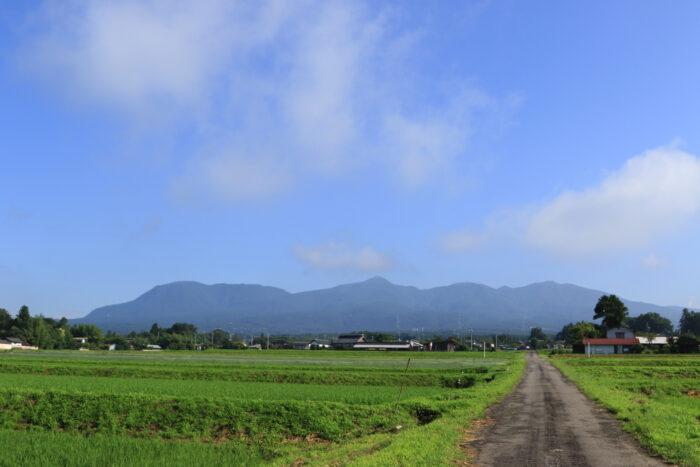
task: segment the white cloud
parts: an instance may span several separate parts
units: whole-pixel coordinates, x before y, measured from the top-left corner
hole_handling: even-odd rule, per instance
[[[256,2],[213,0],[186,2],[159,0],[127,0],[119,2],[44,2],[34,36],[24,44],[22,60],[27,69],[74,100],[122,113],[139,126],[176,122],[173,131],[182,131],[184,121],[197,146],[182,164],[182,176],[173,182],[175,192],[186,198],[198,198],[203,190],[231,202],[257,197],[268,197],[294,186],[295,179],[334,176],[356,168],[379,167],[408,187],[415,187],[454,173],[455,160],[469,157],[469,143],[489,118],[471,118],[474,112],[497,114],[501,107],[512,108],[511,103],[494,99],[472,86],[465,86],[461,77],[451,77],[452,87],[432,80],[428,91],[419,78],[424,72],[411,61],[414,47],[420,47],[421,36],[416,29],[402,28],[393,9],[359,1],[320,2],[313,0],[292,3],[272,0]],[[201,147],[219,145],[222,156],[201,157]],[[265,158],[245,148],[265,146]],[[274,168],[284,158],[286,170]]]
[[[392,256],[381,252],[369,246],[356,247],[343,243],[328,242],[328,243],[313,247],[299,244],[293,248],[293,255],[310,269],[340,272],[355,272],[364,273],[384,271],[392,267],[394,262]]]
[[[487,220],[484,228],[479,234],[468,230],[458,231],[437,238],[446,252],[460,253],[480,248],[500,236],[561,258],[574,258],[646,247],[678,230],[700,212],[700,158],[671,146],[667,146],[650,150],[628,160],[619,170],[608,173],[600,183],[580,191],[567,191],[541,206],[524,207],[518,212],[493,214]],[[652,254],[643,260],[644,267],[661,267],[665,262]]]
[[[529,218],[524,240],[530,245],[563,256],[577,256],[642,247],[676,230],[700,210],[700,161],[697,157],[672,147],[660,147],[629,159],[621,169],[611,173],[599,184],[582,191],[567,191],[543,206],[536,209]]]
[[[234,38],[226,20],[226,2],[210,1],[197,2],[125,1],[121,2],[72,2],[69,7],[62,3],[46,2],[43,11],[43,29],[28,48],[25,64],[43,74],[48,79],[60,82],[73,98],[97,99],[135,113],[141,112],[153,105],[195,105],[204,95],[212,77],[221,70]]]
[[[358,137],[362,107],[362,82],[364,73],[372,73],[372,55],[381,35],[380,26],[374,18],[369,18],[357,4],[343,3],[324,3],[305,27],[294,52],[294,65],[285,94],[282,96],[290,121],[296,130],[300,142],[313,166],[323,171],[333,171],[345,164],[339,157],[346,153],[349,143]]]

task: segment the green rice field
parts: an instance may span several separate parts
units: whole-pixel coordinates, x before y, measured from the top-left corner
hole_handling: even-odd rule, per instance
[[[525,368],[522,354],[514,352],[478,353],[434,353],[309,351],[138,352],[14,351],[0,354],[0,441],[5,459],[13,459],[13,465],[292,465],[394,465],[405,463],[416,465],[459,463],[469,458],[460,446],[464,426],[513,388]]]
[[[586,394],[616,414],[625,429],[635,435],[647,449],[671,462],[686,466],[700,466],[700,355],[622,355],[606,356],[596,355],[591,358],[570,354],[550,357],[553,364],[558,368]]]

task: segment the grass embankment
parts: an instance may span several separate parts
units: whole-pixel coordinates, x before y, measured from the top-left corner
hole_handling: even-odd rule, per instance
[[[649,451],[671,462],[686,466],[700,466],[700,356],[643,355],[595,356],[587,358],[583,355],[550,356],[552,363],[556,366],[588,396],[616,414],[624,429],[634,434]]]
[[[327,353],[322,359],[324,366],[310,355],[250,354],[243,365],[236,354],[234,364],[196,360],[200,356],[164,354],[140,362],[130,359],[134,354],[87,359],[75,351],[62,361],[56,355],[0,358],[0,379],[5,383],[0,393],[0,441],[5,459],[13,459],[14,465],[61,464],[98,465],[128,463],[134,465],[286,464],[301,459],[310,464],[353,463],[362,465],[395,464],[402,461],[414,464],[442,463],[449,459],[463,459],[466,455],[457,448],[462,427],[515,385],[524,367],[522,359],[512,354],[480,361],[489,364],[478,368],[471,359],[452,355],[418,358],[425,366],[409,370],[401,404],[394,407],[407,354],[392,354],[381,358]],[[258,374],[281,376],[281,383],[247,381]],[[273,365],[281,359],[297,361],[297,365]],[[358,385],[357,381],[381,383],[377,385]],[[348,367],[346,359],[364,366]],[[327,366],[328,361],[339,361],[337,367]],[[404,427],[397,433],[392,429],[398,424]],[[325,384],[315,384],[322,376]],[[289,383],[290,379],[306,383]]]

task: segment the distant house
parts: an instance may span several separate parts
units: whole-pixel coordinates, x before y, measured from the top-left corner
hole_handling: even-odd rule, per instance
[[[612,328],[607,331],[606,338],[584,338],[583,343],[587,354],[620,354],[629,352],[630,347],[634,345],[640,344],[640,340],[635,338],[633,330],[623,328]]]
[[[161,351],[162,349],[162,347],[158,345],[153,344],[149,344],[142,350],[147,351]]]
[[[73,340],[78,343],[82,345],[82,344],[86,344],[87,340],[87,338],[85,337],[73,337]]]
[[[669,344],[668,343],[668,337],[664,336],[658,336],[654,337],[639,337],[640,343],[643,345],[657,345],[661,346]]]
[[[7,337],[9,338],[4,339],[9,342],[13,349],[14,348],[21,348],[23,345],[23,341],[20,339],[12,337]]]
[[[12,347],[12,343],[8,340],[2,339],[0,339],[0,350],[10,350],[14,347]]]
[[[262,345],[260,344],[253,344],[246,347],[249,349],[260,350],[262,350]]]
[[[419,342],[415,340],[411,340],[409,341],[381,342],[366,342],[358,343],[353,346],[353,349],[358,350],[389,351],[387,350],[408,351],[417,351],[423,349],[423,345]]]
[[[344,334],[339,336],[332,344],[333,348],[338,349],[351,349],[357,344],[366,342],[364,334]]]
[[[447,340],[431,342],[428,345],[430,351],[435,351],[454,352],[455,350],[456,341],[452,339],[447,339]]]
[[[319,339],[315,339],[310,342],[310,348],[321,349],[327,349],[331,347],[331,344],[329,340]]]
[[[314,339],[310,341],[298,341],[293,343],[292,348],[296,350],[326,349],[331,347],[330,341],[321,339]]]

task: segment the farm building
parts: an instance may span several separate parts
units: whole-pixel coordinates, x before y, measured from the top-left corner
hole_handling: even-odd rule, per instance
[[[331,347],[330,341],[321,339],[314,339],[309,342],[303,341],[298,341],[293,343],[292,347],[296,350],[324,349],[327,349]]]
[[[423,350],[423,345],[419,342],[415,340],[408,341],[382,342],[366,342],[358,343],[353,346],[353,349],[358,350],[365,350],[386,351],[390,350],[409,351],[418,351]]]
[[[431,342],[428,345],[428,351],[437,351],[454,352],[455,350],[456,341],[452,339],[447,340]],[[476,347],[476,343],[475,344]]]
[[[315,339],[310,342],[310,346],[311,348],[324,349],[328,349],[332,346],[329,340],[319,339]]]
[[[629,347],[640,343],[639,339],[635,338],[633,330],[623,328],[613,328],[607,331],[607,338],[584,338],[583,343],[586,349],[586,353],[593,354],[616,354],[629,352]]]
[[[9,338],[4,339],[9,342],[11,346],[11,348],[21,348],[23,345],[23,341],[20,339],[12,337],[7,337]]]
[[[638,339],[634,338],[584,338],[583,341],[587,353],[594,354],[612,354],[625,353],[629,352],[629,347],[640,343]]]
[[[337,339],[331,344],[333,348],[338,349],[351,349],[357,344],[366,342],[365,334],[342,334],[344,335],[339,335]]]
[[[643,345],[653,346],[655,345],[662,346],[668,344],[668,337],[664,336],[658,336],[654,337],[639,337],[640,343]]]
[[[0,350],[10,350],[12,349],[12,345],[10,341],[4,339],[0,339]]]

